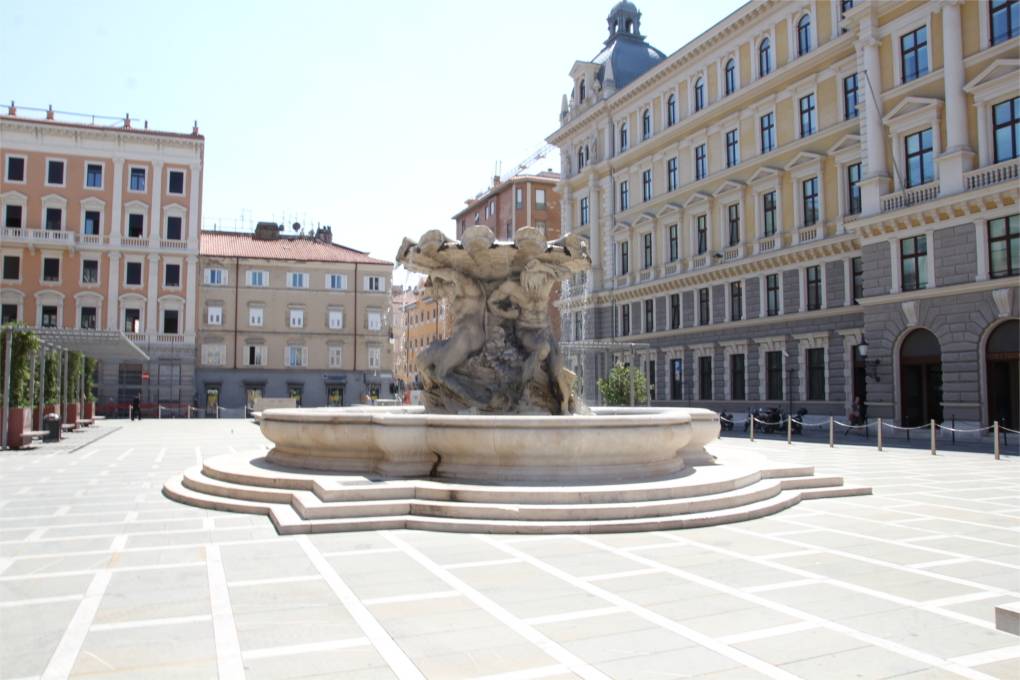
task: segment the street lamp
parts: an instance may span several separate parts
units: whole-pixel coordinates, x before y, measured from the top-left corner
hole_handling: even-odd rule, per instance
[[[870,366],[872,370],[871,378],[876,382],[880,382],[880,378],[878,374],[878,367],[880,364],[880,359],[874,359],[870,361],[867,360],[869,347],[866,338],[862,337],[861,343],[857,347],[858,353],[864,364],[866,376],[869,366]]]
[[[787,377],[786,388],[788,400],[788,405],[787,416],[789,417],[792,413],[792,368],[789,361],[790,355],[784,349],[783,353],[784,361],[786,365],[786,373]]]

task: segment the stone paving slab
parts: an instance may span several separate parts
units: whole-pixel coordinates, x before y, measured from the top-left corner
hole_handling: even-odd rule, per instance
[[[933,457],[923,450],[839,445],[726,438],[721,445],[753,448],[780,463],[815,465],[817,475],[843,475],[848,483],[874,486],[874,496],[814,500],[758,521],[683,531],[587,536],[490,536],[398,531],[280,537],[265,517],[219,513],[174,504],[159,493],[164,480],[212,455],[262,452],[269,446],[256,427],[243,421],[106,421],[93,427],[85,444],[0,454],[0,678],[70,677],[83,678],[535,678],[1020,678],[1020,638],[994,629],[994,606],[1020,600],[1020,459],[954,451]]]

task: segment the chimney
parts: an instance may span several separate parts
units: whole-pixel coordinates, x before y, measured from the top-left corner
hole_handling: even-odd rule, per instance
[[[125,116],[124,123],[124,128],[129,129],[131,128],[131,122],[130,115],[128,112]]]
[[[15,116],[17,115],[17,111],[14,100],[12,100],[10,105],[8,109],[8,115],[11,116]]]
[[[52,106],[53,105],[49,105],[46,114],[46,120],[54,120],[54,112]]]
[[[199,133],[199,128],[197,123],[197,119],[194,121],[192,134],[194,135],[198,135]]]

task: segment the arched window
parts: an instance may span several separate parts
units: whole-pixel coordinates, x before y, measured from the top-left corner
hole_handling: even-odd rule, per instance
[[[581,79],[579,87],[579,101],[582,102],[585,100],[586,94],[586,83],[585,79]]]
[[[810,37],[810,27],[811,21],[809,15],[805,14],[798,22],[797,27],[797,34],[798,56],[806,55],[811,50]]]
[[[765,37],[760,43],[758,53],[759,77],[763,77],[771,73],[772,67],[772,63],[771,44],[769,38]]]
[[[577,154],[577,169],[579,173],[584,167],[584,153],[582,148],[579,148]]]
[[[724,70],[725,76],[725,93],[728,95],[732,93],[736,90],[736,68],[734,60],[730,59],[726,63]]]
[[[699,77],[696,81],[694,87],[694,107],[695,111],[699,111],[703,109],[705,105],[705,91],[703,79]]]
[[[590,159],[589,154],[589,146],[586,144],[583,149],[584,153],[584,163],[585,165],[589,164]]]
[[[633,23],[631,19],[627,19],[625,25],[625,29],[627,34],[633,33]]]
[[[622,122],[620,126],[619,137],[619,151],[621,152],[625,151],[628,147],[628,128],[626,122]]]
[[[646,140],[650,138],[652,131],[652,122],[650,109],[645,109],[642,115],[642,139]]]
[[[676,96],[671,94],[667,100],[667,110],[666,112],[667,126],[672,126],[677,122]]]

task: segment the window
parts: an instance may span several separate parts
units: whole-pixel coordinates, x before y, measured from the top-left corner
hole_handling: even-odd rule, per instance
[[[136,192],[144,192],[146,188],[146,169],[138,167],[130,167],[129,182],[129,190]]]
[[[813,134],[816,130],[816,118],[815,95],[813,93],[799,98],[800,126],[800,135],[802,138]]]
[[[544,189],[536,189],[535,194],[535,205],[536,209],[546,209],[546,193]],[[586,154],[586,161],[587,159],[587,152]]]
[[[382,326],[382,311],[370,309],[367,312],[367,326],[369,330],[381,330]]]
[[[383,277],[377,276],[367,276],[365,279],[365,289],[371,292],[378,292],[382,291],[384,286],[383,284],[384,280]]]
[[[697,254],[704,254],[708,248],[707,242],[708,237],[707,232],[707,219],[706,215],[699,215],[695,217],[696,245]]]
[[[760,134],[761,152],[764,154],[774,149],[776,145],[775,126],[775,116],[774,112],[770,112],[760,117]]]
[[[825,350],[822,348],[811,348],[806,350],[807,378],[807,399],[812,401],[819,400],[825,400]]]
[[[23,207],[19,205],[12,205],[8,204],[6,207],[5,218],[5,226],[9,228],[20,228],[22,224]]]
[[[769,38],[764,38],[759,45],[758,52],[758,57],[759,77],[763,77],[771,73],[772,69],[772,59],[771,44]]]
[[[250,287],[266,287],[268,284],[268,272],[257,270],[250,270],[246,273],[247,277],[247,285]]]
[[[670,395],[673,400],[683,400],[683,360],[679,358],[675,358],[670,361],[670,378],[671,390]]]
[[[816,224],[819,218],[818,180],[815,176],[802,182],[802,193],[803,225],[808,226]]]
[[[863,258],[859,256],[851,258],[852,288],[852,300],[853,304],[858,304],[858,301],[863,298]]]
[[[166,226],[166,240],[181,240],[182,236],[182,218],[179,216],[168,216]]]
[[[144,215],[140,213],[130,213],[128,216],[128,232],[127,236],[130,238],[143,238],[144,234]]]
[[[783,380],[782,351],[770,351],[765,353],[766,375],[766,400],[781,400],[783,397]]]
[[[217,268],[207,268],[205,271],[205,283],[208,285],[226,285],[227,281],[227,274],[226,270]]]
[[[328,364],[330,368],[340,368],[342,365],[342,347],[340,346],[332,345],[328,347]]]
[[[771,191],[763,194],[762,198],[763,220],[763,235],[767,237],[775,234],[777,229],[776,216],[777,211],[776,202],[776,191]]]
[[[745,384],[745,355],[742,353],[738,354],[732,354],[730,357],[730,377],[731,399],[736,400],[742,400],[746,399]]]
[[[626,122],[622,122],[620,125],[619,134],[619,147],[620,152],[626,151],[628,147],[628,128]]]
[[[170,170],[168,174],[168,193],[175,195],[184,195],[184,172],[180,170]]]
[[[725,136],[726,152],[726,161],[727,167],[732,167],[739,162],[738,129],[734,129],[727,132]]]
[[[934,161],[932,128],[928,129],[906,136],[904,142],[906,154],[906,176],[905,181],[908,188],[934,181]]]
[[[304,325],[304,309],[289,309],[289,327],[294,328],[302,328]]]
[[[860,214],[862,210],[862,200],[860,183],[861,179],[861,164],[860,162],[847,166],[847,215],[853,215]]]
[[[64,184],[64,177],[65,165],[63,160],[47,160],[47,184],[61,186]]]
[[[927,288],[927,259],[926,236],[921,235],[901,240],[901,264],[902,290],[909,291]]]
[[[217,326],[222,325],[223,319],[223,308],[219,305],[209,305],[207,308],[207,325]]]
[[[670,329],[676,329],[680,328],[681,320],[680,295],[675,293],[670,295]]]
[[[141,329],[140,323],[141,317],[141,313],[140,309],[134,308],[126,308],[124,311],[124,332],[131,333],[139,333]]]
[[[82,283],[98,283],[99,279],[99,261],[92,259],[82,259]]]
[[[382,351],[380,347],[369,346],[368,349],[368,369],[377,369],[381,368],[381,361]]]
[[[1020,2],[1016,0],[991,0],[990,7],[990,37],[991,45],[996,45],[1020,34]]]
[[[712,356],[703,356],[698,358],[699,370],[699,398],[703,400],[713,400],[712,370]]]
[[[179,314],[178,310],[172,310],[168,309],[163,311],[163,333],[166,334],[175,335],[179,333]]]
[[[46,208],[45,213],[45,230],[60,230],[62,225],[63,210],[60,208]]]
[[[770,274],[766,276],[766,312],[767,316],[777,316],[780,312],[780,296],[779,279],[778,274]]]
[[[41,322],[40,324],[42,327],[55,328],[59,326],[58,310],[57,306],[44,305],[41,309]]]
[[[650,169],[642,171],[642,199],[646,202],[652,199],[652,173]]]
[[[590,220],[589,207],[589,201],[588,197],[584,197],[580,199],[580,224],[583,226],[588,225]]]
[[[731,59],[726,62],[724,69],[724,86],[726,95],[732,94],[736,89],[736,68],[734,59]]]
[[[729,239],[729,246],[734,246],[739,244],[740,240],[740,227],[739,204],[730,204],[727,208]]]
[[[802,56],[806,54],[811,50],[810,29],[811,20],[809,15],[803,15],[797,23],[797,52],[798,56]]]
[[[707,174],[706,144],[700,144],[695,149],[695,179],[698,180],[703,179]]]
[[[822,305],[822,293],[821,270],[820,265],[814,265],[806,268],[806,304],[807,310],[811,311],[821,309]]]
[[[180,286],[180,272],[181,268],[180,264],[173,264],[169,263],[165,265],[164,278],[164,286],[170,288],[175,288]]]
[[[922,26],[900,37],[902,78],[903,83],[909,82],[924,75],[928,72],[927,37],[927,26]]]
[[[3,257],[2,276],[3,280],[14,281],[20,280],[20,257],[16,255],[4,255]]]
[[[645,109],[642,114],[642,139],[645,140],[649,139],[652,133],[652,122],[650,109]]]
[[[226,350],[225,345],[221,344],[202,344],[202,363],[206,365],[224,365]]]
[[[1015,158],[1020,154],[1020,97],[1015,97],[993,106],[994,162],[998,163]]]
[[[306,365],[306,347],[299,345],[288,345],[286,348],[286,365],[292,367],[302,367]]]
[[[4,303],[0,308],[0,325],[11,323],[16,323],[18,320],[18,314],[19,308],[17,304],[12,304]]]
[[[583,339],[583,316],[582,312],[574,312],[574,335],[573,339],[576,341]]]
[[[620,182],[620,210],[623,211],[629,209],[629,182],[625,180]]]
[[[326,277],[326,288],[334,290],[343,290],[347,288],[346,276],[342,274],[328,274]]]
[[[698,78],[695,83],[694,88],[694,107],[696,112],[702,110],[705,105],[705,88],[703,78]]]
[[[629,242],[624,241],[620,243],[620,275],[626,275],[629,271]]]
[[[643,268],[647,268],[651,267],[653,263],[652,242],[652,233],[648,233],[643,235],[642,239],[643,243]]]
[[[103,165],[98,163],[86,163],[86,187],[101,189],[103,185]]]
[[[738,281],[730,282],[730,317],[732,321],[740,321],[743,317],[743,296],[742,283]]]
[[[706,287],[698,290],[698,300],[699,308],[698,321],[699,325],[706,325],[710,324],[710,289]]]
[[[844,118],[847,120],[858,117],[859,113],[858,86],[858,75],[855,73],[843,79],[843,90]]]
[[[649,333],[654,332],[654,304],[653,300],[649,299],[644,301],[644,332]]]
[[[293,288],[308,288],[308,278],[306,273],[300,272],[289,272],[287,276],[288,287]]]
[[[83,235],[99,235],[100,229],[101,215],[99,211],[90,211],[86,210],[84,214]]]
[[[630,334],[630,303],[622,305],[621,310],[621,335],[626,336]]]
[[[584,148],[578,148],[577,155],[577,170],[579,171],[583,169],[585,164],[585,159]],[[520,207],[519,205],[516,207]]]
[[[679,252],[678,224],[674,224],[669,227],[668,233],[669,245],[669,261],[672,262],[678,260]]]
[[[50,282],[60,282],[60,258],[43,257],[43,281]]]
[[[264,314],[264,309],[259,306],[249,307],[249,326],[255,327],[259,327],[263,326]]]
[[[266,349],[265,345],[257,344],[249,344],[245,346],[245,363],[249,366],[261,366],[266,364]]]
[[[673,126],[677,121],[677,108],[675,95],[671,94],[667,99],[666,114],[666,122],[667,126]]]
[[[25,157],[8,156],[6,168],[6,180],[12,182],[25,182]]]
[[[678,185],[677,158],[673,157],[667,161],[667,191],[673,191],[677,189]]]
[[[140,286],[142,283],[142,263],[137,261],[130,261],[125,263],[125,285],[130,286]]]
[[[1020,274],[1020,215],[1013,215],[988,221],[988,229],[990,273],[991,277],[996,278]]]

